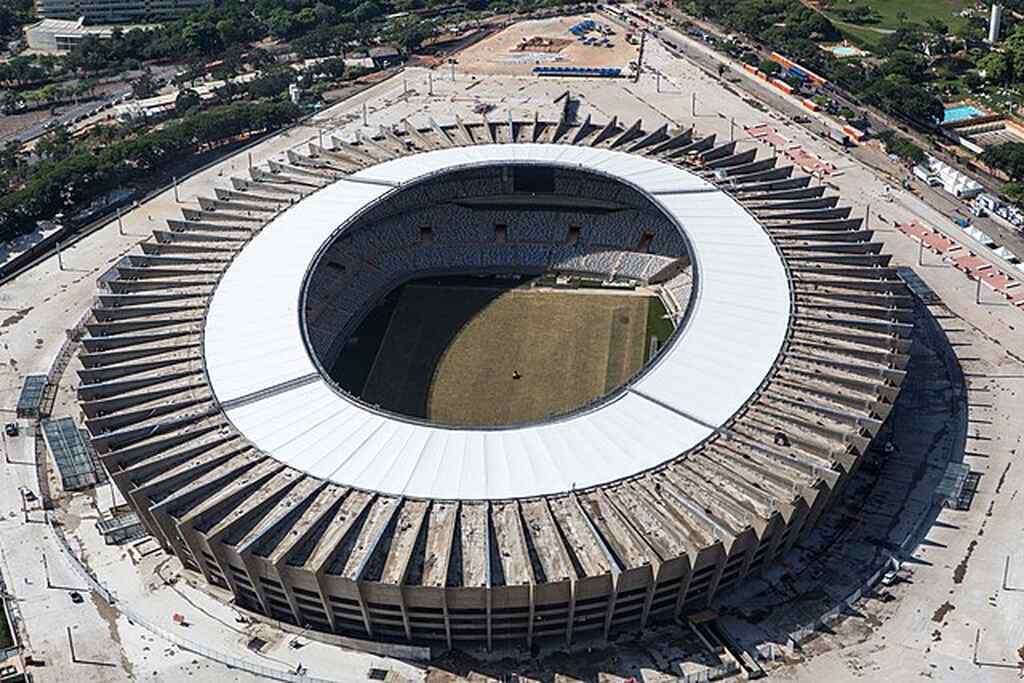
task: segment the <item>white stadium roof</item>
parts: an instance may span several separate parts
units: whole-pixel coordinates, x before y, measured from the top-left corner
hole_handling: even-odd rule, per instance
[[[791,312],[791,289],[780,255],[761,225],[727,194],[689,172],[661,162],[611,150],[552,144],[517,144],[464,147],[414,154],[376,165],[322,189],[275,218],[238,255],[216,288],[207,316],[204,338],[207,377],[225,414],[249,441],[286,465],[336,483],[396,495],[442,499],[497,499],[551,494],[618,480],[658,465],[694,447],[727,422],[757,392],[782,350]],[[320,250],[350,218],[397,187],[435,173],[469,165],[533,162],[597,171],[641,189],[683,228],[692,250],[696,292],[683,328],[647,372],[630,386],[588,409],[531,425],[491,428],[444,427],[378,411],[341,394],[318,370],[303,339],[299,312],[304,276]]]

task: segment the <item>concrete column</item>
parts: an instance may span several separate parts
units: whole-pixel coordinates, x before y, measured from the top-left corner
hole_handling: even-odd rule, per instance
[[[566,629],[566,646],[569,647],[572,642],[574,623],[574,618],[576,602],[576,586],[577,586],[575,578],[571,578],[570,581],[570,595],[567,620]]]
[[[179,528],[179,536],[183,544],[188,548],[195,563],[204,577],[209,583],[213,584],[214,582],[208,566],[208,559],[203,555],[202,548],[191,535],[190,531]],[[224,567],[218,566],[218,568],[229,588],[235,595],[237,600],[238,593],[228,572],[224,571]],[[172,540],[172,545],[176,546],[176,549],[181,547],[181,544],[175,543],[173,534],[171,534]]]
[[[240,558],[240,563],[261,606],[264,614],[271,618],[275,619],[271,611],[269,600],[258,577],[251,569],[245,558]],[[217,539],[209,539],[208,543],[214,556],[222,568],[226,568],[225,578],[235,591],[236,596],[238,592],[235,588],[236,580],[230,568],[230,563],[225,556],[220,544]],[[293,617],[297,624],[301,624],[299,616],[293,606]]]
[[[712,574],[712,578],[708,585],[704,602],[705,605],[709,605],[717,589],[727,563],[730,557],[728,553],[723,552],[716,564],[716,567]]]
[[[773,538],[771,539],[769,549],[765,551],[764,558],[761,566],[764,567],[776,557],[779,548],[785,537],[790,525],[784,522],[780,518],[779,523],[776,527]],[[801,514],[799,508],[795,508],[790,518],[790,522],[796,522],[798,515]]]
[[[442,591],[442,608],[446,637],[447,647],[451,650],[453,646],[452,641],[450,617],[449,615],[447,601],[447,591]]]
[[[647,587],[647,595],[644,596],[643,601],[643,611],[640,612],[640,628],[643,629],[647,628],[647,619],[650,615],[650,605],[654,600],[654,591],[657,587],[657,579],[652,571],[650,579],[650,586]]]
[[[787,553],[792,548],[803,529],[810,511],[809,507],[805,504],[799,507],[798,517],[791,520],[787,533],[787,538],[783,546],[779,552],[780,555]]]
[[[737,580],[745,577],[753,560],[754,556],[761,545],[760,541],[750,544],[750,546],[746,552],[746,556],[742,562],[737,576]]]
[[[533,641],[533,635],[535,616],[535,608],[534,583],[531,581],[529,588],[529,606],[527,632],[527,648],[531,650]]]
[[[487,649],[489,653],[493,646],[493,634],[492,611],[492,587],[488,584],[488,588],[485,592],[486,628]],[[532,612],[532,584],[531,586],[531,614]],[[530,627],[532,632],[532,615]]]
[[[681,578],[674,611],[674,618],[678,619],[681,615],[685,601],[686,595],[692,582],[693,574],[693,566],[691,562],[687,569],[687,573]]]
[[[297,625],[301,627],[306,626],[301,607],[300,607],[290,584],[282,574],[279,567],[280,566],[267,564],[268,574],[272,574],[274,579],[278,581],[295,617]],[[241,557],[248,560],[246,563],[248,566],[249,561],[254,561],[250,553],[246,553]],[[327,614],[328,623],[330,623],[331,615]]]
[[[367,637],[371,639],[374,637],[373,634],[372,621],[370,617],[366,603],[362,593],[360,580],[353,582],[356,589],[356,595],[358,603],[364,622],[365,629],[367,633]]]
[[[328,594],[323,585],[322,578],[319,573],[315,573],[314,578],[316,583],[317,593],[325,610],[330,627],[333,632],[338,632],[335,616],[333,610],[333,605],[329,599]]]
[[[603,631],[603,637],[606,642],[609,637],[610,629],[615,609],[619,590],[619,575],[615,574],[612,578],[612,589],[609,595],[608,604]]]

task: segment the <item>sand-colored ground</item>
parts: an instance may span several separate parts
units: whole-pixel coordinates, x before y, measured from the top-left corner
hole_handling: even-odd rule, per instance
[[[625,70],[629,64],[637,59],[638,47],[626,42],[626,32],[619,26],[612,24],[607,18],[597,14],[580,15],[522,22],[509,27],[459,53],[457,58],[461,71],[473,74],[488,75],[529,75],[535,66],[619,67]],[[612,27],[615,32],[610,38],[611,47],[583,45],[568,29],[584,19],[590,19]],[[522,41],[543,38],[571,41],[559,51],[529,50],[517,50]],[[598,35],[592,31],[591,36]]]

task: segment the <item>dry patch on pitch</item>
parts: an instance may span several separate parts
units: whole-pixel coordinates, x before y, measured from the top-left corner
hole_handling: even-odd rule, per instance
[[[497,425],[524,422],[570,411],[600,397],[629,378],[643,365],[649,297],[600,291],[543,291],[521,288],[503,291],[489,288],[412,285],[403,290],[363,393],[363,399],[393,410],[447,424],[470,425]]]
[[[485,75],[530,75],[534,66],[619,67],[625,70],[629,64],[637,59],[638,48],[626,42],[626,31],[603,15],[585,14],[576,16],[526,21],[515,24],[472,46],[458,54],[459,69],[464,72]],[[609,37],[612,47],[583,45],[568,29],[584,19],[590,19],[612,27],[616,33]]]

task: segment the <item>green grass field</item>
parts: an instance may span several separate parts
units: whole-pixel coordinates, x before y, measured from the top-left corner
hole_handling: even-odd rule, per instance
[[[572,410],[608,392],[634,374],[645,362],[648,334],[649,297],[595,290],[539,291],[524,287],[510,289],[413,283],[402,288],[387,329],[361,394],[364,400],[401,413],[459,425],[495,425],[529,421]]]
[[[869,6],[878,18],[876,23],[858,25],[845,22],[835,13],[826,10],[826,14],[849,39],[868,48],[874,47],[885,34],[901,27],[901,12],[906,16],[906,22],[922,24],[931,17],[941,20],[953,29],[964,23],[965,19],[959,16],[959,11],[977,4],[968,0],[856,0],[848,5]],[[837,9],[848,6],[845,0],[839,0],[832,5]]]

